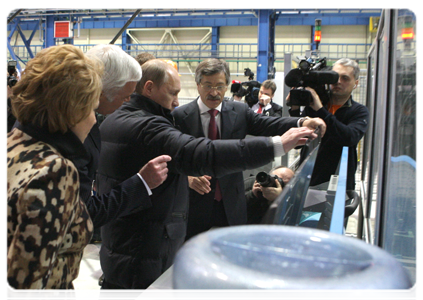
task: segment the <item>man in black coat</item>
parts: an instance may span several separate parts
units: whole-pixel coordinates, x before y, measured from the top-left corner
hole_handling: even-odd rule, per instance
[[[166,177],[166,162],[171,158],[167,156],[154,159],[138,170],[127,180],[116,186],[109,193],[100,195],[93,193],[95,175],[98,168],[98,164],[101,148],[101,139],[98,121],[92,128],[83,145],[87,151],[85,155],[77,157],[73,161],[78,170],[80,179],[80,191],[81,199],[85,202],[94,226],[95,237],[93,241],[99,241],[99,230],[101,226],[118,217],[130,213],[142,204],[142,199],[149,198],[150,190],[163,182]],[[105,115],[110,114],[125,101],[129,100],[130,95],[134,92],[137,82],[141,79],[142,71],[138,62],[116,45],[97,45],[89,50],[85,55],[99,59],[103,62],[105,69],[102,79],[103,89],[96,112]]]
[[[164,183],[153,190],[150,199],[143,203],[142,209],[130,215],[118,219],[102,227],[103,242],[100,252],[100,260],[104,276],[103,288],[116,289],[144,289],[154,282],[162,273],[172,265],[175,254],[185,240],[188,211],[188,188],[187,175],[207,175],[218,177],[250,167],[255,167],[273,160],[276,152],[286,152],[297,145],[305,143],[305,136],[317,137],[310,128],[291,128],[282,136],[253,138],[248,140],[215,141],[205,138],[197,138],[184,134],[175,128],[171,111],[179,105],[178,94],[181,88],[179,75],[173,66],[161,60],[151,60],[142,65],[143,76],[130,100],[105,119],[100,127],[102,138],[102,148],[97,176],[98,193],[106,193],[115,186],[129,177],[148,161],[158,155],[169,155],[172,159],[168,164],[169,173]],[[297,118],[293,118],[291,122],[296,126]],[[260,157],[256,157],[255,153],[260,153]]]
[[[282,117],[282,106],[279,105],[273,102],[273,97],[277,87],[274,81],[270,80],[265,80],[260,87],[258,98],[259,98],[258,102],[250,108],[255,112],[267,116]]]
[[[220,140],[235,139],[244,139],[246,135],[270,137],[280,135],[292,127],[297,127],[298,119],[275,117],[271,117],[255,113],[246,104],[233,101],[223,100],[226,89],[230,81],[230,73],[228,64],[223,60],[211,58],[204,61],[199,64],[196,70],[195,78],[200,96],[195,100],[174,110],[175,122],[182,132],[198,137],[209,137],[208,128],[211,118],[207,110],[215,109],[219,111],[215,119],[220,133]],[[216,183],[216,176],[212,177],[205,173],[198,177],[189,177],[190,195],[189,215],[187,233],[187,239],[197,234],[205,231],[213,227],[219,227],[246,224],[247,220],[246,204],[242,170],[219,176]],[[305,123],[302,125],[313,127],[325,124],[321,119],[309,119],[310,123]],[[256,152],[257,159],[261,158],[261,152]],[[220,199],[216,198],[216,191],[218,195]]]
[[[355,175],[358,160],[357,153],[357,145],[367,130],[369,118],[369,112],[367,107],[356,102],[352,99],[352,92],[358,86],[360,70],[356,61],[344,58],[337,61],[333,66],[332,70],[339,74],[339,79],[337,83],[331,85],[330,101],[324,105],[316,91],[309,87],[305,88],[311,92],[313,99],[312,103],[301,112],[299,106],[292,106],[290,110],[290,116],[298,116],[319,117],[323,119],[328,127],[324,137],[322,138],[311,179],[310,184],[312,186],[329,183],[331,175],[335,174],[341,157],[343,146],[349,147],[348,156],[347,185],[347,190],[355,190]]]

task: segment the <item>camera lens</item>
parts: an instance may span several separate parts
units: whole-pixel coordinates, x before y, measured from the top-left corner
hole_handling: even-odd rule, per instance
[[[310,66],[310,63],[308,61],[304,60],[302,60],[299,64],[299,68],[304,71],[305,71],[309,70]]]
[[[272,186],[272,179],[270,175],[265,172],[259,172],[256,176],[256,181],[263,187],[268,187]]]

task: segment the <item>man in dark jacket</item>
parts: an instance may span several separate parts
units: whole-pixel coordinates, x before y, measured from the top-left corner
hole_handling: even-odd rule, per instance
[[[328,127],[324,137],[322,138],[311,179],[310,185],[313,186],[329,182],[331,175],[335,174],[341,157],[343,146],[349,147],[348,156],[347,190],[355,190],[355,174],[357,167],[357,145],[367,130],[369,117],[369,110],[364,106],[352,100],[352,91],[357,88],[360,70],[358,65],[355,61],[345,58],[337,61],[333,66],[333,70],[339,74],[339,79],[337,83],[331,85],[331,94],[329,102],[324,106],[321,101],[317,93],[311,88],[306,88],[311,92],[313,99],[312,103],[308,106],[300,113],[299,107],[292,106],[290,110],[290,116],[298,116],[319,117],[323,119]]]
[[[279,105],[273,102],[273,98],[277,88],[276,83],[272,80],[265,80],[260,87],[258,98],[260,100],[254,105],[250,108],[255,112],[261,114],[265,116],[282,117],[282,106]]]
[[[277,151],[287,152],[298,144],[304,144],[306,136],[316,137],[311,128],[291,128],[282,136],[270,137],[260,137],[248,140],[223,141],[215,141],[205,138],[196,138],[182,133],[175,127],[171,111],[179,105],[178,94],[181,88],[179,75],[173,66],[160,60],[150,60],[142,66],[143,76],[129,102],[124,104],[104,120],[100,127],[102,135],[102,148],[97,179],[99,193],[106,193],[113,187],[132,175],[138,168],[157,155],[168,155],[173,158],[168,164],[169,173],[165,182],[152,191],[152,196],[143,203],[142,210],[114,221],[102,227],[103,242],[100,252],[100,260],[104,276],[103,288],[145,289],[172,265],[175,254],[185,240],[188,206],[188,190],[187,175],[207,175],[220,177],[228,173],[240,171],[248,167],[255,167],[273,160]],[[292,126],[296,126],[297,118],[292,118]],[[260,158],[253,154],[260,152]]]
[[[215,118],[220,134],[220,139],[244,139],[247,135],[254,136],[273,136],[282,134],[287,131],[290,127],[297,126],[296,121],[290,118],[272,117],[255,113],[244,103],[223,100],[226,88],[230,81],[230,70],[227,62],[220,59],[211,58],[203,61],[197,66],[195,79],[200,96],[195,100],[174,110],[175,122],[182,132],[197,137],[210,137],[208,132],[209,122],[213,120],[207,111],[215,108],[218,112]],[[189,177],[190,195],[189,216],[186,240],[195,235],[208,230],[213,227],[220,227],[246,224],[247,220],[246,204],[242,172],[239,170],[216,179],[209,176]],[[315,125],[324,124],[321,119],[309,121],[321,121]],[[256,154],[257,156],[261,156],[260,152]]]
[[[100,227],[113,219],[130,213],[142,203],[141,199],[149,198],[150,190],[163,182],[166,177],[166,162],[171,158],[167,156],[154,158],[144,166],[142,166],[125,181],[106,194],[98,195],[93,193],[94,180],[97,169],[101,146],[101,139],[98,121],[92,128],[83,145],[87,151],[85,155],[76,157],[73,161],[78,170],[80,179],[80,191],[81,199],[85,202],[94,225],[94,241],[100,240]],[[85,55],[99,59],[103,62],[105,68],[102,79],[103,87],[99,102],[100,102],[96,112],[106,116],[111,113],[125,101],[128,101],[142,75],[141,67],[135,59],[122,50],[119,46],[106,44],[107,45],[97,45],[89,50]]]

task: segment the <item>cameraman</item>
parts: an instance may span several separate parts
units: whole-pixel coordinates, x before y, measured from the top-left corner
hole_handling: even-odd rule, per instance
[[[278,117],[282,117],[282,107],[272,101],[275,92],[277,88],[275,82],[271,80],[265,80],[262,84],[260,88],[259,95],[259,101],[250,108],[255,112],[264,115]]]
[[[275,180],[276,187],[268,186],[270,187],[264,187],[256,181],[256,176],[250,176],[249,178],[245,179],[244,183],[247,208],[247,224],[257,224],[261,223],[261,220],[264,215],[273,201],[282,193],[283,188],[281,184],[278,180]],[[294,172],[289,168],[283,166],[279,166],[272,169],[269,173],[271,175],[277,175],[283,182],[285,186],[288,183],[294,175]]]
[[[241,81],[237,80],[232,80],[231,90],[232,96],[227,100],[232,101],[244,102],[243,97],[244,96],[243,92],[241,88]]]
[[[300,107],[296,106],[292,106],[289,112],[291,116],[296,116],[319,117],[324,120],[327,126],[326,133],[322,139],[311,180],[310,185],[313,186],[328,182],[337,169],[342,152],[342,148],[345,146],[349,147],[348,158],[347,190],[355,190],[355,174],[357,166],[357,145],[367,130],[369,117],[369,111],[365,106],[355,102],[352,98],[352,93],[358,84],[360,70],[357,62],[347,58],[343,58],[334,63],[332,70],[339,74],[338,82],[330,85],[331,90],[330,94],[330,98],[327,104],[323,105],[319,96],[314,89],[307,87],[305,88],[311,92],[313,100],[311,104],[307,106],[300,113]],[[286,99],[288,102],[290,96]]]

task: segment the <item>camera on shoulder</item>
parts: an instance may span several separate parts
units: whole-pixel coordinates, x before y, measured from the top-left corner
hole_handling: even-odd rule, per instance
[[[326,58],[316,59],[304,57],[305,58],[299,58],[300,60],[298,68],[293,69],[289,71],[285,78],[285,84],[293,89],[290,92],[289,102],[286,103],[288,107],[294,105],[299,106],[307,106],[311,104],[313,100],[311,92],[304,88],[306,87],[310,87],[314,89],[321,99],[323,106],[330,100],[330,93],[329,84],[333,84],[337,82],[339,78],[338,73],[329,69],[326,64]]]
[[[260,82],[254,80],[254,73],[248,68],[246,68],[244,74],[246,76],[248,76],[249,81],[242,82],[235,80],[232,81],[231,89],[231,93],[239,97],[245,97],[245,101],[249,106],[250,108],[260,100],[258,98],[261,85]]]

